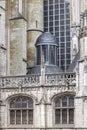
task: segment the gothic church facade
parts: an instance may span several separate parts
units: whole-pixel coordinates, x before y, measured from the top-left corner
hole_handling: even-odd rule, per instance
[[[65,73],[58,67],[57,62],[57,51],[58,46],[56,40],[54,36],[48,32],[43,32],[43,0],[1,0],[0,3],[0,129],[3,130],[38,130],[71,130],[87,130],[87,43],[86,45],[87,39],[87,19],[86,0],[71,0],[71,4],[72,6],[71,11],[72,27],[71,31],[72,37],[72,49],[71,53],[72,55],[74,47],[76,46],[77,51],[76,55],[72,59],[72,61],[69,70]],[[74,10],[77,12],[74,15]],[[78,6],[75,5],[75,1]]]

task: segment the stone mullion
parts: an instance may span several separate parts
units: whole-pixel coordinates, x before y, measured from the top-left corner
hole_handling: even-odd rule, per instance
[[[16,110],[14,111],[15,113],[15,126],[16,124]],[[11,117],[10,116],[10,118],[11,118]]]
[[[62,109],[60,109],[60,124],[62,124]]]
[[[27,110],[27,125],[28,123],[28,108]]]
[[[67,109],[67,124],[69,124],[69,109]]]
[[[23,112],[22,114],[22,109],[20,110],[21,112],[21,125],[22,123],[22,116]]]

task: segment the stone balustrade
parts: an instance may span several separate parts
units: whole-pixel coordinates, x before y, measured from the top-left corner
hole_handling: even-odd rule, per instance
[[[67,73],[63,74],[57,74],[51,75],[53,74],[49,75],[51,74],[46,75],[46,80],[45,84],[46,84],[49,85],[47,84],[52,85],[60,85],[64,86],[62,85],[66,86],[71,85],[75,85],[76,83],[76,77],[75,73]]]
[[[44,77],[40,75],[34,75],[18,76],[11,76],[1,77],[0,80],[0,88],[8,88],[6,87],[11,88],[26,87],[31,87],[44,85],[45,86],[57,85],[58,86],[70,86],[74,85],[75,87],[76,81],[76,77],[75,73],[64,73],[62,74],[45,74]],[[42,81],[41,77],[42,78],[45,78],[43,85],[41,81]]]

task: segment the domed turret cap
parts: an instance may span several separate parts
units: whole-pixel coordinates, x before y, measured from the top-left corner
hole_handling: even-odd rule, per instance
[[[37,38],[35,46],[42,45],[48,45],[48,44],[52,45],[56,45],[57,46],[56,38],[50,33],[48,32],[46,32],[42,34]]]

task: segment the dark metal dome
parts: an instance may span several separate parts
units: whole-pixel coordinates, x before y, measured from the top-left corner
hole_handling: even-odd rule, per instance
[[[56,38],[50,33],[48,32],[46,32],[42,34],[37,38],[35,46],[42,45],[48,45],[48,44],[52,45],[56,45],[57,46]]]

